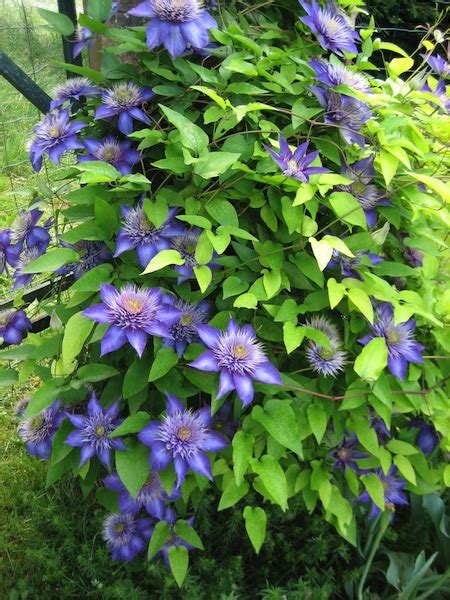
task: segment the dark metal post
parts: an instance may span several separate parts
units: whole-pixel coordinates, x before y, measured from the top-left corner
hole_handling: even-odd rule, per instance
[[[51,98],[20,68],[4,53],[0,50],[0,75],[4,77],[10,83],[40,111],[44,113],[48,112],[49,110]]]
[[[73,51],[74,43],[77,41],[75,33],[70,36],[62,38],[64,56],[65,62],[73,65],[82,66],[82,59],[80,55],[76,57],[73,56]],[[61,14],[67,15],[76,27],[77,25],[77,17],[75,0],[58,0],[58,9]],[[67,77],[73,77],[78,75],[67,71]]]

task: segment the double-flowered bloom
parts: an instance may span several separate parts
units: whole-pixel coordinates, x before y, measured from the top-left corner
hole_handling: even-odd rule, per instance
[[[362,147],[365,145],[365,138],[360,132],[365,123],[371,118],[371,112],[367,105],[361,101],[352,97],[327,89],[316,86],[311,86],[310,89],[316,96],[321,106],[325,109],[324,118],[324,123],[337,127],[342,138],[349,144],[355,143]]]
[[[278,154],[268,146],[264,144],[264,148],[267,150],[274,160],[279,166],[285,176],[291,176],[302,182],[307,183],[311,175],[322,173],[329,173],[328,169],[321,167],[311,167],[310,165],[315,161],[319,154],[318,150],[307,154],[308,142],[303,143],[292,153],[287,142],[283,136],[279,135],[279,146],[280,150]]]
[[[121,133],[127,135],[133,132],[133,119],[151,125],[150,119],[142,109],[142,105],[155,96],[153,92],[149,87],[141,87],[132,82],[123,82],[114,85],[112,88],[104,91],[101,98],[101,104],[97,109],[95,115],[95,119],[103,119],[110,120],[117,115],[117,126]]]
[[[134,165],[140,160],[140,154],[135,148],[130,140],[121,141],[113,136],[109,136],[103,139],[97,139],[87,138],[83,140],[83,144],[89,154],[78,155],[77,162],[98,161],[102,161],[112,165],[124,176],[130,174]]]
[[[50,235],[48,231],[48,223],[43,226],[36,225],[44,213],[38,209],[34,209],[30,211],[20,210],[10,229],[10,237],[11,243],[16,244],[22,249],[25,242],[27,248],[39,247],[40,250],[45,251],[50,241]]]
[[[337,329],[326,317],[321,316],[317,317],[313,317],[307,322],[307,326],[318,330],[325,334],[329,342],[329,348],[324,347],[319,343],[310,339],[307,344],[305,354],[312,369],[316,372],[326,377],[329,376],[336,377],[339,372],[343,370],[345,364],[346,352],[342,350],[342,341]]]
[[[388,367],[392,374],[402,381],[406,377],[408,366],[408,362],[419,364],[423,363],[422,351],[425,347],[414,339],[414,334],[416,327],[416,323],[414,319],[410,319],[405,322],[394,324],[394,312],[391,304],[384,302],[378,305],[375,310],[375,319],[372,327],[372,332],[359,340],[360,344],[367,345],[374,337],[381,337],[385,339],[388,352]]]
[[[137,515],[126,513],[111,513],[105,520],[103,528],[103,536],[111,552],[112,560],[130,561],[134,559],[136,555],[144,551],[153,532],[152,520],[149,518],[138,518]]]
[[[450,65],[448,61],[442,56],[438,55],[421,55],[426,61],[429,66],[439,75],[442,77],[450,77]]]
[[[61,402],[59,400],[37,414],[21,420],[18,432],[20,437],[25,443],[27,451],[32,455],[46,460],[50,457],[54,435],[60,426],[65,416],[60,409]]]
[[[20,344],[23,339],[32,328],[32,325],[24,310],[6,309],[1,311],[0,312],[0,339],[2,339],[5,344]]]
[[[337,186],[336,190],[347,192],[353,195],[358,201],[365,213],[367,223],[369,227],[375,226],[377,219],[377,213],[376,209],[381,206],[388,206],[391,204],[382,191],[377,188],[373,181],[375,176],[374,161],[374,154],[371,155],[352,164],[348,165],[343,163],[341,167],[341,171],[343,175],[352,181],[352,183]]]
[[[175,236],[184,236],[185,230],[181,223],[175,221],[175,216],[178,212],[178,208],[170,208],[168,214],[166,221],[158,228],[150,222],[141,203],[135,207],[121,206],[122,224],[117,237],[115,257],[119,256],[124,252],[130,250],[135,249],[141,266],[146,267],[154,256],[161,251],[171,247],[170,239]]]
[[[180,56],[188,49],[203,50],[209,43],[209,30],[217,27],[216,21],[204,8],[201,0],[146,0],[131,10],[129,14],[140,17],[150,18],[147,28],[147,45],[151,50],[161,45],[165,47],[173,58]]]
[[[13,245],[11,238],[11,233],[9,229],[4,229],[6,230],[0,231],[0,276],[4,272],[8,273],[8,266],[15,267],[19,258],[21,247],[18,245]]]
[[[13,290],[15,290],[19,288],[28,286],[35,274],[30,274],[24,273],[24,269],[38,258],[44,254],[45,249],[38,245],[31,248],[27,248],[23,250],[15,266],[15,270],[13,274],[14,283]]]
[[[32,165],[35,171],[40,171],[42,167],[44,153],[48,155],[51,161],[58,165],[63,154],[67,151],[71,151],[84,148],[76,136],[81,130],[88,125],[84,122],[76,121],[71,122],[70,115],[67,110],[60,110],[46,114],[41,122],[34,127],[34,138],[31,144],[29,154]]]
[[[112,259],[112,254],[108,247],[102,242],[85,240],[81,240],[72,245],[65,242],[61,241],[61,245],[64,247],[71,248],[79,254],[79,260],[76,262],[70,263],[57,270],[58,274],[67,274],[72,273],[75,280],[79,279],[80,277],[94,268]]]
[[[119,437],[112,438],[110,435],[120,424],[124,420],[118,417],[120,406],[120,399],[113,403],[109,408],[105,409],[93,393],[87,405],[87,415],[76,414],[67,412],[66,416],[75,428],[68,436],[65,442],[67,444],[81,449],[80,460],[80,467],[97,454],[100,461],[108,468],[110,468],[111,450],[127,450],[123,442]]]
[[[181,358],[187,345],[196,342],[200,341],[197,329],[199,325],[205,324],[209,318],[209,306],[207,302],[203,301],[197,304],[192,304],[176,298],[171,295],[167,295],[164,299],[167,304],[170,304],[180,311],[180,316],[177,322],[172,325],[169,329],[171,337],[164,340],[164,345],[173,348]]]
[[[402,479],[396,476],[398,471],[397,467],[392,466],[386,476],[380,468],[375,469],[374,472],[380,480],[383,486],[384,492],[384,499],[386,508],[394,513],[396,505],[408,505],[408,501],[404,489],[407,483]],[[358,498],[359,501],[371,503],[371,511],[368,519],[372,519],[378,516],[381,512],[380,508],[372,501],[368,492],[364,491]]]
[[[345,13],[339,10],[332,0],[329,1],[326,7],[321,7],[316,0],[312,0],[311,5],[303,0],[299,0],[300,4],[308,14],[304,17],[300,17],[300,20],[309,27],[311,31],[315,34],[321,47],[342,56],[344,51],[350,53],[358,54],[358,49],[355,43],[361,39],[359,35],[354,29]]]
[[[101,355],[115,351],[121,347],[128,341],[141,357],[147,343],[148,335],[163,337],[170,337],[169,327],[179,320],[180,312],[174,307],[164,302],[162,290],[157,288],[141,288],[128,284],[119,290],[110,285],[102,285],[100,291],[101,303],[92,305],[83,311],[83,315],[97,322],[111,325],[101,340]]]
[[[408,423],[408,427],[417,429],[416,445],[427,455],[432,453],[439,443],[439,437],[435,427],[419,418],[414,418]]]
[[[358,270],[363,263],[363,259],[366,258],[368,262],[373,265],[377,265],[383,261],[382,257],[374,253],[363,251],[356,252],[352,258],[344,255],[337,250],[333,250],[332,257],[327,266],[327,268],[331,269],[339,267],[343,277],[354,278],[360,280],[364,280]]]
[[[94,86],[90,80],[84,77],[72,77],[62,84],[60,84],[54,88],[53,93],[54,99],[51,101],[50,106],[51,110],[58,108],[67,102],[71,105],[75,101],[79,102],[84,100],[89,97],[99,96],[102,92],[98,87]]]
[[[180,256],[184,259],[184,265],[177,265],[173,268],[181,275],[177,278],[177,283],[180,284],[194,277],[194,267],[198,266],[197,260],[195,258],[196,249],[201,230],[196,227],[181,235],[176,235],[171,238],[171,247],[179,252]],[[212,262],[207,265],[211,268],[214,268],[214,263]]]
[[[332,467],[345,473],[346,466],[347,467],[357,472],[362,472],[355,460],[367,458],[367,454],[355,450],[355,448],[358,444],[358,440],[356,435],[354,435],[348,439],[344,437],[338,446],[329,454],[334,460]]]
[[[164,519],[167,501],[178,499],[181,495],[180,491],[174,490],[169,496],[165,491],[158,474],[152,469],[144,484],[135,497],[132,496],[120,479],[117,473],[113,473],[109,475],[103,480],[106,487],[117,492],[118,496],[119,507],[122,513],[137,514],[143,509],[147,511],[149,515],[156,519],[160,520]]]
[[[331,88],[335,88],[341,85],[345,85],[351,89],[365,94],[370,93],[370,86],[365,76],[350,69],[341,63],[332,63],[322,59],[313,59],[307,64],[315,71],[315,78],[321,83]]]
[[[162,421],[149,422],[139,434],[140,441],[151,448],[149,459],[151,466],[157,471],[163,470],[172,462],[177,478],[177,489],[181,486],[187,474],[190,469],[212,480],[212,475],[210,462],[206,452],[217,452],[229,445],[226,439],[212,429],[211,408],[208,406],[196,411],[186,409],[180,400],[167,393],[166,415]]]
[[[201,325],[197,328],[201,341],[209,348],[189,365],[203,371],[220,372],[220,383],[217,395],[218,399],[235,389],[244,406],[246,406],[252,402],[254,395],[253,380],[269,384],[281,384],[281,377],[279,372],[268,360],[262,344],[257,338],[253,327],[249,325],[239,326],[234,319],[231,319],[225,331],[218,330],[208,325]]]

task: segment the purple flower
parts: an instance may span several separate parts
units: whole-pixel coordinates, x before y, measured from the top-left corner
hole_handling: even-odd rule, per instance
[[[176,298],[172,295],[168,295],[163,298],[165,302],[172,305],[180,311],[180,316],[177,322],[172,325],[169,329],[171,337],[164,340],[164,345],[175,349],[179,357],[182,356],[187,345],[195,342],[200,341],[197,329],[199,325],[207,323],[209,316],[209,304],[205,301],[196,304],[192,304]]]
[[[450,77],[450,65],[445,58],[439,55],[434,56],[432,55],[420,55],[425,59],[427,63],[439,76],[444,77]]]
[[[392,436],[391,431],[387,427],[384,422],[380,417],[374,416],[370,416],[370,426],[375,432],[377,436],[378,442],[379,444],[384,446]]]
[[[13,278],[15,281],[13,287],[13,291],[20,287],[27,287],[31,281],[35,274],[27,274],[23,273],[24,268],[31,264],[35,260],[40,256],[44,254],[45,250],[42,250],[38,245],[33,247],[24,249],[20,257],[16,264],[16,268],[13,274]]]
[[[50,236],[48,232],[48,227],[36,225],[44,213],[36,208],[30,211],[24,210],[20,211],[10,229],[10,238],[12,243],[18,244],[19,249],[23,247],[24,241],[29,249],[37,246],[44,253],[50,241]]]
[[[199,266],[195,258],[195,253],[199,236],[200,236],[200,229],[194,228],[183,235],[177,235],[171,238],[171,247],[179,252],[181,256],[185,261],[183,265],[177,265],[173,268],[181,275],[177,278],[177,283],[180,284],[194,277],[194,273],[193,268]],[[211,268],[214,268],[214,263],[212,262],[207,265]]]
[[[79,121],[70,122],[70,113],[66,110],[60,110],[55,112],[51,112],[44,116],[41,122],[34,127],[34,139],[31,144],[29,154],[32,165],[35,171],[40,171],[42,167],[43,155],[47,153],[51,161],[58,165],[64,152],[83,148],[77,137],[77,133],[87,125],[86,123]]]
[[[281,384],[281,377],[279,372],[268,360],[263,348],[263,344],[258,340],[252,326],[246,325],[239,327],[234,319],[231,319],[225,331],[218,330],[208,325],[199,325],[198,330],[199,336],[208,349],[189,365],[195,368],[204,371],[220,372],[220,383],[217,395],[218,399],[235,389],[244,406],[251,403],[254,395],[253,380],[269,384]]]
[[[105,520],[103,528],[103,536],[111,552],[112,560],[130,561],[134,559],[136,555],[144,551],[153,532],[152,520],[148,518],[139,518],[135,515],[127,513],[125,514],[111,513]]]
[[[119,437],[111,438],[110,435],[120,424],[123,420],[117,418],[119,413],[120,405],[120,400],[116,401],[106,410],[99,401],[93,392],[87,407],[87,415],[76,414],[67,412],[66,415],[69,420],[76,429],[69,434],[65,443],[72,446],[81,448],[80,463],[80,467],[83,465],[96,454],[100,460],[108,469],[110,468],[111,450],[127,450],[123,442]]]
[[[78,28],[76,31],[76,37],[77,41],[73,47],[73,57],[77,57],[85,48],[92,48],[95,40],[97,36],[88,28]]]
[[[120,479],[117,473],[113,473],[109,475],[103,480],[106,487],[119,493],[119,506],[122,513],[137,514],[144,509],[153,517],[159,520],[163,520],[166,508],[166,502],[170,500],[176,500],[182,495],[177,491],[169,496],[165,491],[157,472],[151,471],[146,481],[138,493],[136,497],[132,496]]]
[[[311,368],[316,372],[326,377],[329,376],[336,377],[339,372],[344,369],[345,360],[347,355],[345,351],[341,350],[342,346],[342,341],[336,327],[329,320],[322,316],[313,317],[305,324],[308,326],[324,333],[329,340],[330,348],[328,349],[324,347],[315,341],[311,340],[308,341],[305,353]]]
[[[101,140],[88,138],[83,139],[83,146],[88,150],[88,154],[81,155],[77,156],[78,162],[97,161],[102,161],[110,164],[116,168],[123,176],[130,174],[134,165],[140,160],[140,153],[134,147],[130,140],[121,141],[113,136],[109,136]]]
[[[437,84],[434,90],[431,89],[427,83],[422,87],[421,91],[424,91],[433,94],[438,102],[442,103],[446,113],[450,113],[450,99],[447,95],[446,86],[444,80],[440,79]]]
[[[233,419],[233,407],[230,401],[226,401],[215,414],[212,418],[212,428],[220,433],[226,437],[226,438],[231,440],[236,432],[239,426],[239,422]]]
[[[58,400],[50,406],[44,409],[39,413],[21,421],[18,432],[20,438],[26,443],[26,448],[30,455],[38,457],[42,459],[47,459],[50,457],[54,435],[60,426],[65,415],[59,410],[61,402]]]
[[[141,357],[143,353],[147,342],[148,335],[163,337],[169,337],[169,327],[177,321],[180,313],[177,309],[163,302],[162,290],[155,288],[147,288],[139,289],[135,286],[127,284],[120,291],[110,285],[101,285],[100,293],[101,303],[93,305],[83,311],[83,315],[100,323],[106,323],[111,324],[101,341],[101,355],[115,351],[128,341]]]
[[[83,275],[95,267],[112,259],[112,254],[108,247],[103,242],[95,241],[82,240],[74,244],[70,244],[62,241],[60,242],[63,247],[72,248],[79,254],[79,261],[65,265],[56,271],[59,274],[67,274],[72,273],[76,281],[78,279]]]
[[[318,81],[327,86],[333,88],[344,85],[354,90],[365,94],[370,93],[370,87],[366,78],[361,74],[352,70],[340,63],[331,63],[323,59],[312,59],[308,64],[315,72],[315,76]]]
[[[0,276],[4,272],[8,273],[8,264],[13,267],[15,267],[19,258],[21,247],[17,245],[12,245],[11,238],[11,234],[9,229],[4,229],[6,230],[0,231]]]
[[[6,309],[1,311],[0,312],[0,337],[3,341],[5,343],[9,345],[14,344],[20,344],[28,331],[31,331],[32,327],[31,321],[23,310]]]
[[[387,509],[394,512],[396,505],[408,505],[408,501],[404,491],[406,483],[403,479],[396,477],[398,467],[392,466],[387,475],[383,473],[382,469],[378,468],[373,471],[378,477],[382,483],[384,490],[384,500]],[[373,519],[381,513],[380,507],[373,503],[367,491],[365,491],[359,496],[358,500],[362,502],[372,502],[371,512],[369,518],[369,519]]]
[[[375,337],[382,337],[385,339],[388,351],[388,368],[398,379],[403,380],[407,374],[408,362],[419,364],[423,363],[422,353],[424,346],[417,342],[413,337],[416,327],[416,323],[413,319],[394,325],[393,307],[390,303],[384,302],[378,305],[375,310],[375,318],[371,333],[358,340],[362,345],[366,345]]]
[[[182,236],[185,232],[184,227],[174,219],[178,211],[175,207],[169,209],[168,216],[165,222],[158,229],[151,223],[146,214],[142,204],[139,204],[135,207],[121,206],[122,222],[122,226],[119,231],[117,238],[115,257],[119,256],[124,252],[132,249],[136,249],[140,265],[145,268],[154,256],[161,251],[171,247],[170,238],[174,236]]]
[[[292,153],[286,140],[283,136],[279,135],[279,143],[280,151],[278,154],[268,146],[264,144],[264,148],[268,151],[274,160],[279,166],[285,176],[291,176],[302,182],[307,183],[311,175],[319,173],[329,173],[328,169],[320,167],[311,167],[309,166],[318,156],[320,152],[316,151],[307,154],[308,142],[302,144]]]
[[[62,84],[57,85],[54,89],[53,92],[54,99],[50,102],[50,109],[52,110],[61,106],[66,102],[75,100],[79,102],[89,97],[97,96],[101,94],[101,91],[98,87],[94,86],[90,80],[84,77],[72,77]]]
[[[343,163],[341,167],[341,171],[344,176],[352,180],[351,184],[335,186],[337,190],[347,192],[351,194],[357,199],[364,211],[369,228],[375,226],[377,219],[376,209],[380,206],[388,206],[391,204],[384,194],[372,183],[375,176],[374,161],[374,156],[373,154],[368,157],[358,161],[350,165]]]
[[[310,86],[311,91],[315,94],[318,99],[321,106],[325,109],[324,120],[326,124],[338,127],[340,135],[348,144],[355,143],[362,147],[365,145],[365,139],[359,132],[363,126],[371,117],[371,112],[366,104],[354,98],[332,91],[323,89],[316,86]]]
[[[315,34],[320,44],[325,50],[329,50],[339,55],[343,56],[343,51],[356,54],[358,53],[358,49],[355,44],[355,41],[360,41],[361,38],[351,25],[345,13],[341,12],[332,1],[329,1],[326,8],[322,8],[316,0],[312,0],[311,4],[307,4],[304,0],[299,0],[300,5],[307,11],[307,17],[300,17],[300,20],[309,27],[311,31]]]
[[[148,125],[151,124],[150,119],[140,107],[146,102],[155,96],[153,92],[149,87],[140,87],[132,82],[123,82],[114,85],[111,89],[105,90],[102,95],[102,104],[96,109],[95,119],[105,119],[110,120],[113,116],[118,116],[118,127],[121,133],[127,135],[133,132],[133,119],[140,121]]]
[[[411,266],[415,268],[419,268],[423,266],[423,253],[420,251],[411,247],[404,246],[404,256],[407,263]]]
[[[345,472],[345,468],[347,467],[357,472],[362,472],[355,460],[367,458],[367,454],[353,450],[358,443],[357,435],[353,435],[351,438],[347,439],[344,437],[340,443],[329,455],[334,459],[333,468]]]
[[[171,507],[167,507],[163,520],[169,525],[170,532],[168,538],[164,544],[161,549],[161,554],[165,563],[167,567],[170,567],[169,558],[168,559],[170,547],[183,546],[189,551],[193,550],[193,546],[178,536],[174,528],[177,518],[175,511]],[[192,516],[191,518],[187,520],[187,523],[192,526],[194,519]]]
[[[423,453],[428,455],[432,453],[439,443],[439,437],[433,425],[427,423],[421,419],[415,418],[408,423],[408,428],[414,428],[418,430],[416,441],[416,445],[421,449]]]
[[[333,250],[332,258],[326,267],[330,269],[339,267],[343,277],[355,278],[362,281],[363,279],[358,270],[362,263],[363,258],[367,257],[368,261],[373,265],[380,264],[383,260],[379,255],[366,251],[362,251],[356,252],[354,257],[349,257],[342,254],[338,250]]]
[[[180,56],[187,48],[202,49],[208,45],[209,41],[208,30],[218,27],[214,18],[204,9],[200,0],[147,0],[131,10],[129,14],[140,17],[147,17],[151,19],[147,26],[147,47],[152,50],[161,45],[165,47],[173,58]]]
[[[196,411],[186,409],[178,399],[167,393],[166,415],[162,420],[149,423],[138,435],[140,441],[151,448],[149,460],[153,468],[158,471],[165,469],[172,461],[177,477],[177,489],[181,486],[190,468],[194,471],[212,480],[212,475],[210,462],[205,452],[216,452],[225,448],[229,444],[221,435],[211,429],[212,421],[209,405]]]

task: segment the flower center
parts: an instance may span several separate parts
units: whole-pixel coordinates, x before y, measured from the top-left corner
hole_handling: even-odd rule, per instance
[[[54,138],[58,138],[60,135],[60,129],[59,125],[55,124],[53,125],[51,125],[48,129],[48,133],[49,137]]]
[[[235,358],[244,358],[248,356],[249,352],[247,347],[243,344],[238,344],[234,346],[233,350],[233,354]]]
[[[126,310],[130,313],[135,315],[140,313],[141,312],[143,307],[143,303],[142,300],[135,298],[137,299],[126,299],[124,302],[124,306]]]
[[[29,422],[30,428],[36,431],[39,430],[43,427],[44,423],[44,419],[42,415],[36,415],[32,417],[31,417]]]
[[[178,429],[177,434],[177,436],[181,442],[186,442],[190,440],[192,436],[192,432],[191,431],[188,427],[184,426],[183,426]]]
[[[201,12],[201,2],[198,0],[154,0],[153,5],[158,17],[162,20],[173,22],[181,22],[190,21],[197,18]]]
[[[110,147],[111,148],[105,148],[103,151],[103,158],[104,158],[106,162],[110,161],[114,159],[116,155],[116,151],[114,148]]]
[[[390,486],[389,487],[389,482],[387,481],[383,481],[382,486],[383,484],[383,489],[386,491],[388,491]]]
[[[395,330],[390,331],[388,336],[388,340],[389,342],[394,344],[400,341],[401,337],[398,331],[394,329]]]
[[[105,435],[106,429],[103,425],[98,425],[95,429],[95,434],[97,437],[101,437]]]
[[[290,170],[292,171],[296,171],[298,170],[298,166],[296,160],[292,158],[292,159],[289,160],[287,164]]]
[[[350,454],[349,450],[344,448],[343,448],[338,451],[338,456],[339,458],[344,460],[348,458]]]
[[[187,314],[186,314],[182,316],[180,320],[180,324],[183,326],[188,326],[192,324],[193,320],[192,316]]]
[[[123,533],[125,529],[125,525],[122,523],[117,523],[114,528],[116,533]]]
[[[8,324],[9,321],[14,313],[14,311],[10,309],[8,309],[4,311],[0,311],[0,326],[4,326]]]

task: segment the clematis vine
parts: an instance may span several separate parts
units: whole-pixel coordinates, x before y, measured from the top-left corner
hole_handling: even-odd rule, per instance
[[[66,416],[75,428],[67,437],[65,443],[72,446],[81,448],[80,461],[80,467],[97,454],[99,459],[108,469],[110,468],[111,454],[111,450],[121,450],[125,451],[126,447],[121,438],[117,437],[111,438],[110,435],[120,424],[124,420],[118,417],[120,406],[120,400],[115,401],[109,408],[105,409],[99,401],[93,392],[87,406],[87,414],[85,415],[67,412]]]
[[[161,421],[154,421],[145,426],[138,436],[141,442],[151,448],[149,460],[152,468],[158,471],[162,470],[172,463],[177,477],[177,490],[182,485],[189,470],[190,469],[212,480],[212,475],[210,462],[206,452],[217,452],[228,446],[228,441],[221,435],[211,428],[212,424],[211,410],[209,406],[195,411],[186,409],[179,399],[167,393],[166,416]]]
[[[60,242],[62,246],[75,250],[79,255],[79,261],[65,265],[57,270],[58,274],[67,274],[72,273],[76,281],[78,279],[83,275],[92,269],[112,259],[112,254],[108,247],[102,242],[85,240],[81,240],[72,245],[62,241]]]
[[[330,347],[326,348],[316,341],[308,340],[305,354],[312,369],[316,372],[326,377],[329,376],[336,377],[339,372],[343,370],[347,353],[342,350],[342,340],[335,325],[329,321],[326,317],[320,316],[312,317],[306,324],[307,326],[322,332],[326,335]]]
[[[101,94],[101,90],[97,87],[93,85],[89,79],[84,77],[74,77],[68,79],[63,83],[56,86],[53,91],[53,99],[50,104],[50,109],[52,110],[60,107],[67,102],[71,105],[75,101],[80,102],[85,100],[86,98],[98,96]]]
[[[179,252],[184,261],[184,265],[177,265],[173,267],[180,275],[177,280],[177,283],[180,284],[194,277],[194,267],[199,266],[195,258],[195,253],[201,230],[196,227],[181,235],[176,235],[171,238],[171,247]],[[215,264],[211,262],[207,265],[211,268],[214,268]]]
[[[176,298],[171,295],[167,295],[163,298],[165,302],[174,306],[180,311],[180,316],[177,322],[168,329],[171,337],[164,340],[164,345],[173,348],[181,358],[187,345],[195,342],[200,341],[197,329],[199,325],[207,323],[209,316],[209,306],[207,302],[203,301],[197,304],[192,304]]]
[[[162,45],[166,48],[172,58],[176,58],[184,53],[187,49],[202,50],[209,44],[208,30],[218,28],[216,21],[204,8],[201,0],[146,0],[129,11],[129,15],[150,18],[147,28],[147,45],[150,50]]]
[[[38,247],[41,252],[45,251],[51,239],[48,230],[51,221],[42,226],[37,225],[43,214],[42,210],[32,209],[31,211],[21,210],[18,214],[10,229],[10,238],[12,243],[17,244],[19,248],[23,248],[24,243],[30,248]]]
[[[115,85],[110,89],[104,91],[101,98],[101,104],[97,109],[95,115],[96,120],[103,119],[110,120],[117,115],[117,125],[120,132],[127,135],[133,132],[133,119],[150,125],[152,121],[142,109],[142,105],[154,97],[153,91],[147,87],[141,87],[132,82],[122,82]]]
[[[315,78],[321,83],[331,88],[335,88],[341,85],[345,85],[353,90],[366,94],[370,93],[370,86],[368,81],[364,75],[352,70],[341,63],[329,62],[323,59],[313,59],[307,63],[315,71]]]
[[[15,290],[21,287],[27,287],[33,279],[34,274],[24,273],[24,269],[38,258],[43,255],[45,251],[38,246],[34,246],[34,247],[23,250],[15,266],[16,266],[13,276],[14,281],[13,290]]]
[[[388,351],[388,367],[392,374],[402,381],[406,377],[408,366],[408,362],[419,364],[423,363],[422,351],[425,347],[414,339],[414,334],[416,327],[416,323],[413,318],[405,322],[394,324],[394,312],[391,304],[384,302],[378,305],[375,309],[375,318],[371,333],[358,340],[363,345],[367,345],[374,337],[381,337],[385,339]]]
[[[379,264],[383,262],[383,258],[377,254],[366,251],[357,251],[353,257],[349,257],[344,255],[337,250],[333,250],[332,257],[327,266],[328,269],[340,268],[341,273],[343,277],[355,278],[362,281],[363,277],[358,270],[364,263],[364,259],[366,259],[368,264],[375,265]]]
[[[136,556],[144,551],[153,532],[152,520],[149,518],[140,518],[133,514],[127,513],[122,514],[118,513],[112,513],[105,519],[103,529],[103,536],[110,550],[112,560],[117,561],[132,561]]]
[[[134,165],[140,160],[140,154],[135,148],[130,140],[121,141],[113,136],[109,136],[101,140],[89,138],[83,139],[83,144],[89,154],[77,155],[78,162],[97,161],[102,161],[112,165],[124,176],[130,174]]]
[[[128,341],[140,356],[143,354],[149,335],[161,337],[170,337],[169,327],[179,320],[180,311],[171,305],[164,303],[162,290],[155,288],[141,288],[128,284],[119,290],[110,285],[101,285],[100,292],[101,303],[92,305],[83,311],[83,315],[97,322],[110,325],[101,342],[101,355],[115,351],[121,347]]]
[[[27,334],[32,329],[32,325],[24,310],[6,309],[1,311],[0,312],[0,339],[5,343],[9,345],[16,344],[20,344]]]
[[[428,455],[432,453],[439,443],[439,437],[437,432],[433,425],[425,422],[425,421],[419,418],[413,418],[408,424],[408,428],[412,429],[413,428],[417,430],[416,445],[421,449],[424,454]]]
[[[60,409],[61,403],[58,399],[50,406],[33,416],[21,419],[18,432],[20,439],[25,442],[26,448],[30,455],[43,459],[49,459],[52,449],[53,439],[65,416]]]
[[[332,467],[345,473],[345,468],[349,468],[359,473],[362,471],[355,460],[367,458],[367,454],[355,450],[355,448],[358,444],[358,440],[355,434],[348,439],[344,437],[338,446],[329,454],[334,460]]]
[[[380,468],[375,469],[374,472],[382,483],[384,491],[384,500],[387,509],[392,511],[392,520],[394,516],[395,507],[399,505],[408,505],[408,501],[404,489],[406,486],[406,482],[402,478],[396,477],[398,471],[397,467],[392,466],[386,476]],[[373,519],[378,516],[381,512],[380,508],[372,501],[368,492],[364,491],[357,499],[361,502],[371,503],[371,511],[368,519]]]
[[[318,150],[307,154],[308,142],[303,143],[292,153],[287,142],[283,136],[279,135],[279,146],[280,150],[278,154],[268,146],[264,144],[264,147],[281,169],[283,174],[287,176],[291,176],[302,182],[307,183],[311,175],[322,173],[329,173],[328,169],[321,167],[310,167],[311,163],[314,162],[319,155]]]
[[[0,231],[0,275],[2,275],[5,271],[8,275],[8,266],[15,267],[17,263],[22,248],[18,245],[14,245],[11,240],[11,233],[9,229],[4,229],[6,230]]]
[[[252,403],[254,395],[253,380],[269,384],[281,384],[281,377],[279,372],[268,360],[262,344],[257,338],[253,327],[249,325],[239,327],[235,320],[231,319],[225,331],[218,330],[208,325],[199,325],[198,330],[199,336],[208,349],[189,365],[201,371],[220,372],[220,383],[217,398],[219,399],[235,389],[244,406]]]

